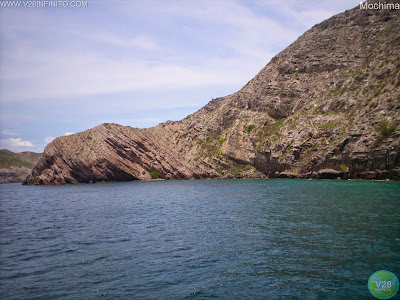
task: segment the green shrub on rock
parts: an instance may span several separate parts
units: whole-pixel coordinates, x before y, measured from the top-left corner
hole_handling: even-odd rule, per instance
[[[393,124],[390,124],[389,121],[385,120],[377,123],[377,125],[375,125],[375,129],[384,137],[386,137],[388,136],[396,130],[397,126]]]
[[[158,179],[159,177],[159,175],[157,171],[153,171],[149,173],[151,174],[149,175],[153,178],[151,179]]]

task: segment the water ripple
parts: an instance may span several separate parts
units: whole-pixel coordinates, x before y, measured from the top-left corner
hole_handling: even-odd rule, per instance
[[[299,299],[369,297],[366,280],[375,270],[386,269],[400,275],[400,184],[389,182],[353,182],[282,180],[209,180],[199,181],[140,182],[66,186],[28,187],[12,184],[1,185],[0,234],[0,299],[29,299],[33,298],[54,299],[119,299],[136,298],[143,299],[176,298],[195,299],[218,298],[274,299],[279,298]]]

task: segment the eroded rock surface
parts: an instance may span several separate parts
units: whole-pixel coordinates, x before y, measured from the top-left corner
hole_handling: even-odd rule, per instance
[[[180,121],[174,122],[170,121],[148,129],[138,129],[112,124],[104,124],[81,133],[56,139],[47,146],[42,157],[26,180],[25,184],[56,184],[107,181],[151,180],[150,172],[155,171],[164,179],[233,178],[270,177],[356,178],[395,179],[400,178],[400,13],[395,10],[361,10],[357,7],[317,24],[286,49],[273,58],[260,72],[239,91],[231,95],[213,100],[197,112]]]

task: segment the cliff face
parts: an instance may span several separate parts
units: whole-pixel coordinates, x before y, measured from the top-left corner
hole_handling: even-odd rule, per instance
[[[155,171],[164,179],[263,177],[369,178],[382,179],[400,179],[400,16],[398,10],[361,10],[357,7],[316,25],[285,50],[279,54],[239,91],[231,95],[213,100],[200,110],[181,121],[164,123],[149,129],[138,129],[112,124],[105,124],[71,136],[60,137],[47,146],[40,160],[26,180],[25,184],[59,184],[84,182],[142,180],[151,179],[150,172]]]

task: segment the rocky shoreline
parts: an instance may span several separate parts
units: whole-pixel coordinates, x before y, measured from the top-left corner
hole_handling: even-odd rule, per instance
[[[396,10],[362,10],[358,7],[337,15],[311,28],[286,49],[274,57],[258,74],[236,93],[210,101],[205,107],[180,121],[169,121],[147,129],[140,129],[108,123],[103,124],[83,132],[58,138],[47,146],[44,153],[24,183],[36,185],[82,183],[109,181],[150,180],[154,171],[163,179],[254,178],[324,178],[400,180],[400,44],[400,16]]]

